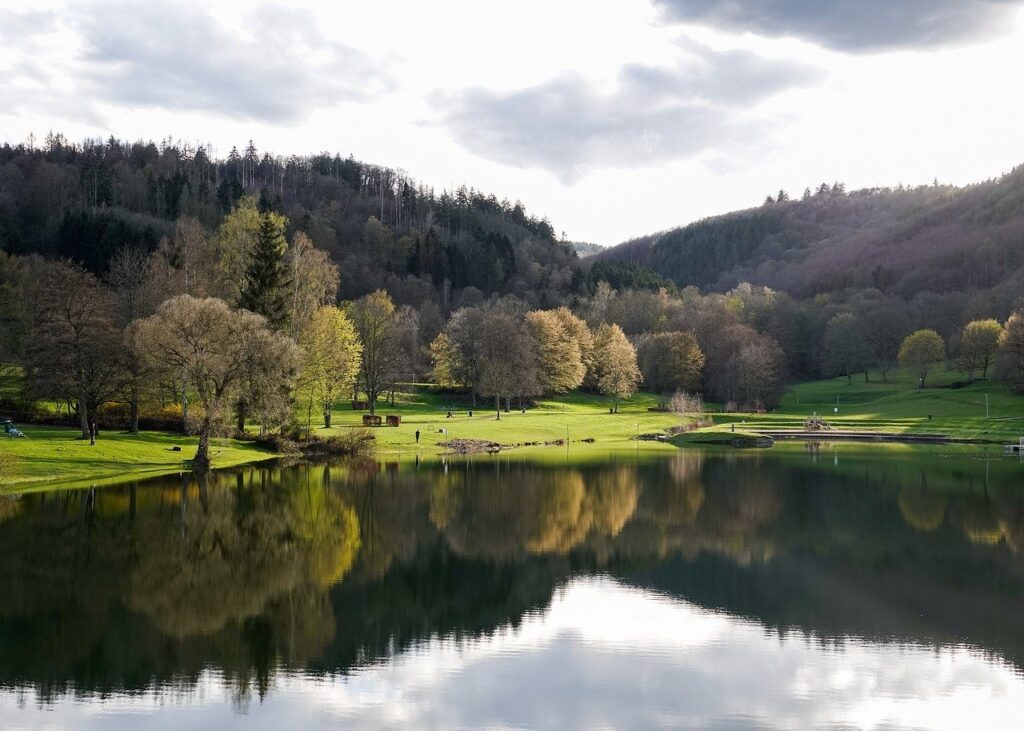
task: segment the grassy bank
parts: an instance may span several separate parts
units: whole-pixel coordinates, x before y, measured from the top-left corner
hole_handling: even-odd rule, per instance
[[[537,444],[517,447],[517,452],[543,458],[554,453],[554,458],[565,459],[565,449],[553,450],[554,443],[568,439],[574,457],[605,454],[609,451],[671,451],[672,446],[656,442],[636,442],[636,434],[659,433],[680,422],[675,414],[647,410],[658,404],[658,398],[650,394],[637,394],[631,401],[621,403],[618,414],[610,414],[608,401],[595,395],[574,393],[558,399],[542,400],[524,413],[514,409],[497,420],[494,407],[478,400],[478,406],[470,417],[471,404],[462,398],[424,391],[420,393],[398,395],[395,406],[379,404],[378,415],[394,414],[402,417],[401,427],[383,427],[372,429],[379,453],[385,458],[422,456],[427,457],[442,451],[438,443],[454,439],[488,440],[505,445]],[[333,428],[327,431],[314,422],[313,434],[327,435],[360,425],[364,411],[354,411],[346,404],[337,408],[332,415]],[[417,429],[420,433],[419,445],[415,439]],[[454,416],[447,419],[449,408]]]
[[[454,439],[485,440],[515,446],[515,457],[540,461],[591,461],[614,455],[623,459],[672,452],[678,447],[664,442],[634,439],[639,434],[660,434],[681,421],[675,414],[648,410],[660,400],[654,395],[641,393],[621,405],[618,414],[610,414],[606,398],[580,393],[541,401],[524,413],[514,409],[496,421],[494,407],[480,401],[470,417],[468,399],[422,390],[418,393],[399,395],[394,407],[381,403],[377,413],[400,415],[402,426],[373,428],[378,457],[383,461],[431,459],[446,451],[438,443]],[[884,385],[878,373],[867,384],[860,377],[851,384],[844,378],[799,384],[790,389],[778,410],[767,414],[711,414],[715,424],[707,430],[675,440],[681,446],[730,441],[738,435],[754,438],[761,430],[802,429],[805,417],[817,411],[836,429],[904,434],[936,434],[961,439],[1014,442],[1024,433],[1024,397],[1013,395],[994,382],[979,382],[963,388],[915,388],[911,378],[895,371]],[[106,432],[94,448],[77,438],[77,430],[28,426],[28,440],[0,440],[0,449],[16,457],[15,475],[4,480],[6,486],[21,490],[52,485],[98,484],[178,472],[195,451],[196,438],[154,433],[135,435]],[[274,457],[249,443],[218,439],[212,452],[215,467],[228,467]],[[342,403],[333,411],[333,429],[325,430],[314,424],[313,435],[336,436],[360,425],[364,413]],[[945,386],[962,375],[953,371],[941,371],[932,375],[932,383]]]
[[[23,490],[58,484],[62,486],[99,485],[128,479],[149,477],[178,472],[188,468],[184,462],[194,456],[198,438],[160,433],[146,432],[136,435],[112,432],[103,432],[94,447],[79,438],[79,430],[56,427],[36,427],[29,425],[21,427],[28,437],[24,439],[6,439],[0,433],[0,448],[15,458],[13,474],[0,479],[6,489]],[[249,443],[232,440],[216,440],[211,447],[211,455],[215,468],[228,467],[266,459],[275,456]],[[179,446],[180,452],[172,451]]]
[[[704,437],[688,438],[681,442],[714,441],[714,432],[737,432],[753,434],[763,430],[800,430],[808,416],[818,412],[837,430],[882,432],[889,434],[926,434],[994,442],[1016,442],[1024,432],[1024,397],[1012,394],[996,382],[978,382],[962,388],[944,388],[964,375],[954,370],[938,370],[929,377],[935,388],[917,389],[913,376],[893,370],[883,384],[880,373],[872,373],[867,384],[860,375],[850,383],[844,378],[795,384],[786,394],[779,408],[767,414],[712,414],[714,425]],[[642,393],[620,406],[619,414],[609,414],[607,400],[593,395],[573,394],[560,399],[542,400],[524,414],[514,410],[496,421],[493,407],[480,403],[470,418],[466,400],[427,392],[400,396],[394,407],[381,404],[377,412],[402,416],[402,427],[374,429],[379,451],[386,456],[436,453],[436,444],[447,439],[478,439],[510,444],[554,442],[569,437],[571,450],[594,455],[609,451],[638,450],[656,451],[672,447],[659,442],[634,442],[635,434],[658,433],[679,423],[677,415],[647,410],[658,403],[658,397]],[[363,413],[343,405],[333,412],[333,430],[315,429],[320,434],[359,425]],[[551,447],[528,447],[525,452],[538,452]],[[413,434],[419,429],[422,438],[417,448]],[[454,418],[445,418],[450,406]]]

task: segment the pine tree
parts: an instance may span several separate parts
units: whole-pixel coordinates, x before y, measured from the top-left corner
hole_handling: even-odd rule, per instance
[[[287,246],[285,231],[286,219],[281,215],[271,212],[261,213],[259,234],[252,253],[239,303],[241,307],[266,317],[272,328],[280,331],[288,324],[287,289],[288,281],[285,257]]]

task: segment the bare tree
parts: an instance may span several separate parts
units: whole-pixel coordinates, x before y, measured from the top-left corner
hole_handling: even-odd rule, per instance
[[[95,435],[97,408],[116,393],[121,377],[121,362],[119,356],[120,337],[113,321],[113,296],[95,277],[76,264],[59,261],[46,264],[37,285],[37,295],[29,345],[27,377],[35,392],[42,396],[61,398],[77,403],[83,439]]]
[[[139,322],[140,333],[147,355],[155,366],[186,375],[194,387],[204,408],[204,413],[199,432],[199,445],[193,465],[196,470],[207,470],[210,465],[209,445],[211,437],[224,409],[246,384],[258,383],[262,389],[288,388],[298,361],[297,348],[289,338],[271,331],[263,317],[246,311],[232,311],[224,301],[211,298],[201,299],[181,295],[163,303],[154,315]]]

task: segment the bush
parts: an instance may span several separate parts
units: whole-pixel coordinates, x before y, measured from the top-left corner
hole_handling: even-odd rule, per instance
[[[672,397],[669,403],[669,410],[677,414],[704,414],[704,406],[702,397],[698,394],[691,394],[684,392],[677,392]]]

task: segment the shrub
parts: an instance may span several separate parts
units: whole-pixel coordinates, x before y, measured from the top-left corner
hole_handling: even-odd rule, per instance
[[[669,410],[678,414],[704,414],[704,406],[702,397],[698,394],[690,394],[682,391],[674,393],[669,403]]]

